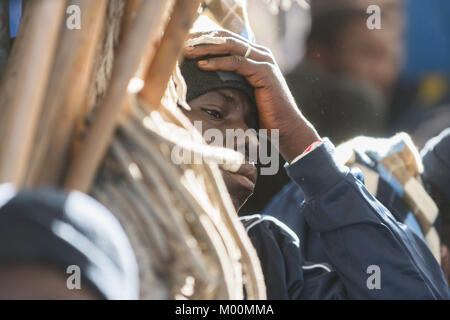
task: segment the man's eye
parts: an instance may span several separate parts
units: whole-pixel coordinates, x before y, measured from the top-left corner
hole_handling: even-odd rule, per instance
[[[223,115],[218,111],[210,109],[201,109],[206,113],[212,118],[215,120],[223,119]]]

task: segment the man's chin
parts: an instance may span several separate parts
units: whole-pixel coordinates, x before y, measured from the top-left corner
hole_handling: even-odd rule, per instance
[[[243,186],[237,182],[235,181],[231,181],[233,188],[228,187],[228,184],[226,180],[225,183],[230,193],[231,199],[236,210],[236,212],[239,212],[239,210],[247,201],[251,196],[253,194],[254,188],[254,187],[250,189],[249,186]]]
[[[239,214],[239,210],[241,209],[250,197],[251,197],[252,193],[248,194],[250,195],[240,198],[242,197],[235,197],[231,196],[232,201],[237,213]]]
[[[222,170],[222,174],[224,179],[225,184],[230,194],[231,199],[237,212],[241,208],[253,193],[255,187],[255,183],[248,178],[244,176],[226,171]]]

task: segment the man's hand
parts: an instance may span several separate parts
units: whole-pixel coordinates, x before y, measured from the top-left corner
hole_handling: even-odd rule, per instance
[[[186,47],[184,56],[189,59],[200,59],[205,56],[221,56],[198,61],[198,67],[206,71],[231,71],[245,77],[255,90],[255,97],[259,115],[260,128],[271,130],[280,129],[280,152],[286,161],[290,162],[304,151],[311,144],[320,138],[314,128],[304,117],[299,110],[279,68],[270,50],[266,48],[249,42],[244,38],[227,31],[216,32],[216,36],[226,38],[226,42],[221,44],[204,44],[193,47]],[[207,33],[198,33],[191,36],[195,38]]]

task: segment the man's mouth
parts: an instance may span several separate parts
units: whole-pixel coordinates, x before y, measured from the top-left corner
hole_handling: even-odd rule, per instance
[[[246,163],[241,166],[239,170],[235,172],[226,171],[226,173],[230,175],[233,179],[233,180],[237,182],[247,189],[251,190],[252,191],[254,190],[258,175],[256,167],[254,165],[247,163]]]

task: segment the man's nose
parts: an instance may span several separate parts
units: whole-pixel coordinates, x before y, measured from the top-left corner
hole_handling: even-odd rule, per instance
[[[259,143],[257,131],[253,129],[251,129],[246,125],[242,125],[236,128],[235,127],[236,132],[243,133],[243,136],[236,135],[235,141],[234,142],[235,150],[242,152],[245,156],[246,161],[257,162],[257,156],[259,148]]]

